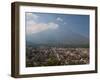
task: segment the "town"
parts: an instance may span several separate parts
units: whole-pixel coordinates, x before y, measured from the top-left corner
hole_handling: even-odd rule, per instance
[[[44,47],[36,48],[30,47],[26,47],[26,67],[30,67],[41,66],[51,66],[66,65],[76,65],[89,64],[89,48],[63,48],[49,47]]]

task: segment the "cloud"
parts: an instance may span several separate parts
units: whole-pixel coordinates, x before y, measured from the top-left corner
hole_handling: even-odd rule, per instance
[[[30,12],[31,13],[26,13],[26,34],[28,34],[28,35],[37,33],[48,30],[54,30],[58,28],[60,26],[58,24],[53,22],[44,23],[40,22],[42,23],[36,21],[39,19],[39,15],[35,14]]]
[[[62,21],[64,20],[59,17],[55,20],[63,22]]]
[[[36,23],[34,20],[30,20],[25,23],[27,24],[25,25],[30,26]]]
[[[68,23],[64,22],[64,25]]]
[[[29,34],[27,35],[37,33],[47,30],[54,30],[58,28],[59,26],[59,25],[53,22],[48,22],[50,23],[32,23],[31,25],[27,25],[26,30],[26,34]]]
[[[26,13],[26,20],[29,20],[27,21],[31,20],[35,20],[39,18],[40,17],[35,14],[30,12],[31,13]]]

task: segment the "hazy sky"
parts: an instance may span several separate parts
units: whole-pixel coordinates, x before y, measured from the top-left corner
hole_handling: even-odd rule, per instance
[[[35,33],[35,36],[38,32],[38,34],[40,33],[48,30],[49,32],[49,30],[52,31],[58,30],[59,31],[63,29],[65,31],[71,30],[71,31],[82,35],[86,37],[89,37],[89,15],[76,15],[66,14],[62,14],[46,13],[41,13],[31,12],[33,13],[29,12],[27,12],[25,13],[26,29],[26,35],[28,36],[33,35],[33,37]]]

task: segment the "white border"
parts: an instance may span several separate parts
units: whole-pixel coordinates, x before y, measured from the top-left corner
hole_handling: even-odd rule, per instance
[[[19,69],[20,72],[18,73],[23,74],[35,74],[44,73],[48,73],[63,72],[67,72],[82,71],[95,70],[95,11],[93,10],[78,9],[64,8],[45,7],[29,6],[20,6],[20,27],[19,25],[20,31],[20,44],[19,48],[20,46],[19,57],[20,60],[19,65],[20,65],[19,67],[20,71]],[[90,15],[90,64],[84,65],[77,65],[71,66],[73,65],[61,66],[52,66],[48,67],[50,66],[46,67],[32,67],[26,68],[25,57],[26,59],[25,50],[25,12],[39,12],[43,13],[41,12],[50,13],[56,13],[71,14],[77,14],[81,15],[79,14],[83,15],[81,14],[86,15]]]

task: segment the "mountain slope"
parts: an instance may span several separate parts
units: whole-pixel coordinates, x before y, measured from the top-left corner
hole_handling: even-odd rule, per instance
[[[64,30],[62,27],[60,30],[47,30],[39,33],[33,34],[29,35],[31,36],[26,36],[27,45],[29,43],[33,44],[31,43],[35,44],[33,43],[38,44],[43,44],[56,45],[60,44],[61,45],[85,45],[89,44],[89,39],[86,37],[82,35],[77,33],[78,32],[74,32],[69,29],[68,30]]]

